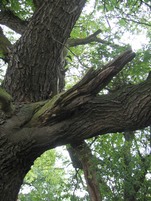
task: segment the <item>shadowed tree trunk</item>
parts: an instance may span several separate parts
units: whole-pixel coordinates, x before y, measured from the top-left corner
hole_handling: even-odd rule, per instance
[[[62,52],[77,19],[78,19],[86,0],[53,0],[55,1],[46,0],[44,1],[34,1],[36,9],[32,18],[26,23],[15,27],[14,23],[21,23],[11,14],[11,22],[7,24],[17,29],[22,35],[20,39],[8,50],[7,55],[9,61],[6,75],[4,80],[3,87],[9,94],[7,94],[4,90],[0,89],[0,101],[1,105],[0,110],[0,200],[11,201],[16,201],[19,190],[25,176],[29,170],[35,159],[45,151],[60,145],[79,143],[85,139],[110,132],[125,131],[130,131],[146,127],[151,124],[151,87],[150,89],[151,80],[149,79],[140,84],[123,88],[113,94],[102,95],[98,95],[99,91],[102,90],[123,67],[134,58],[135,54],[131,50],[127,50],[101,69],[97,70],[90,69],[81,81],[67,91],[59,94],[62,90],[64,86],[64,62],[62,56]],[[7,22],[1,19],[2,12],[0,16],[0,21]],[[8,19],[8,15],[4,16]]]
[[[76,146],[73,147],[74,150],[76,155],[81,163],[82,167],[80,168],[83,170],[87,186],[91,201],[102,201],[101,191],[100,186],[100,179],[98,170],[95,157],[92,154],[90,149],[86,143],[84,142],[83,141],[80,145]]]

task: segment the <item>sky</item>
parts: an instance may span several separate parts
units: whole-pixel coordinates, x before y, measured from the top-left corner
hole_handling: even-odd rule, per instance
[[[143,31],[138,34],[133,34],[133,35],[128,31],[124,33],[120,40],[121,40],[122,44],[124,40],[125,44],[129,44],[131,45],[133,50],[136,51],[142,48],[144,44],[148,44],[149,42],[149,41],[146,36],[145,29],[143,33]],[[3,28],[6,35],[9,36],[10,36],[9,33],[10,32],[14,33],[13,36],[15,40],[12,40],[12,42],[16,42],[14,41],[17,40],[20,36],[20,35],[13,32],[11,30],[4,26],[1,27]],[[91,4],[87,5],[87,7],[85,9],[86,12],[91,12],[91,8],[93,7],[94,1],[91,1]],[[6,70],[6,66],[3,61],[2,63],[0,60],[0,68],[4,71],[3,75],[4,74]],[[65,151],[63,151],[64,155],[69,159],[68,153]],[[25,189],[24,189],[23,193],[26,193],[31,190],[27,188]],[[109,23],[111,24],[111,26],[115,27],[115,25],[114,21]],[[62,148],[60,147],[58,148],[57,149],[58,152],[62,152]],[[57,161],[56,165],[60,165],[61,161]],[[68,170],[71,168],[70,166]]]

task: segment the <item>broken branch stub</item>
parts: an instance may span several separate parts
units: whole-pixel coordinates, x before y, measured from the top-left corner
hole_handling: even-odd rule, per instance
[[[91,68],[87,73],[82,79],[81,81],[80,81],[70,89],[64,93],[60,95],[60,97],[55,101],[53,106],[49,109],[44,112],[44,113],[40,118],[45,124],[49,118],[50,117],[59,115],[59,114],[73,111],[78,107],[86,102],[91,98],[97,94],[103,89],[107,86],[114,76],[118,74],[128,62],[129,62],[135,57],[135,53],[130,49],[128,49],[128,50],[121,54],[116,58],[107,64],[102,68],[95,70]]]

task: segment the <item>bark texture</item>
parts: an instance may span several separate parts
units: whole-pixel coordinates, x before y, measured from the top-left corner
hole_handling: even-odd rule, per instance
[[[135,55],[131,50],[128,50],[109,63],[101,69],[95,70],[91,69],[79,83],[66,92],[58,94],[64,87],[64,62],[62,59],[62,52],[72,29],[81,12],[86,0],[45,0],[44,2],[40,1],[35,1],[36,11],[24,30],[21,37],[13,47],[9,53],[9,63],[3,86],[12,96],[14,101],[14,109],[8,114],[3,106],[11,107],[12,99],[10,98],[8,102],[4,95],[0,93],[0,181],[0,200],[11,201],[15,201],[23,179],[35,159],[45,151],[60,145],[80,143],[84,140],[94,136],[123,131],[130,131],[143,128],[151,124],[151,80],[150,78],[140,84],[128,86],[119,90],[114,93],[105,95],[98,95],[99,91],[105,87],[117,73],[121,71],[125,64],[132,60]],[[52,99],[48,100],[51,96]]]
[[[111,133],[119,131],[128,131],[143,128],[151,124],[151,90],[150,88],[151,80],[147,79],[145,82],[138,85],[125,87],[115,93],[100,96],[96,94],[107,85],[114,75],[120,71],[126,63],[132,59],[136,55],[129,49],[104,67],[104,69],[95,70],[91,69],[81,81],[65,93],[55,96],[52,100],[34,103],[25,104],[23,103],[18,105],[13,113],[9,117],[2,108],[1,115],[1,119],[0,136],[10,143],[7,145],[2,140],[1,149],[3,150],[1,158],[5,158],[1,162],[1,168],[5,170],[4,162],[8,155],[8,152],[12,154],[8,160],[8,164],[11,170],[12,180],[14,179],[13,175],[21,179],[16,180],[16,191],[12,192],[16,197],[23,178],[34,160],[45,151],[56,146],[61,145],[78,143],[91,137],[107,133]],[[8,184],[12,185],[7,189],[8,181],[8,177],[3,177],[3,187],[1,188],[0,197],[5,196],[7,191],[14,188],[14,182]],[[10,159],[16,162],[14,166]],[[7,201],[12,200],[9,196]],[[1,171],[2,175],[6,174]],[[18,171],[16,173],[16,167]]]
[[[13,144],[8,140],[4,134],[0,133],[0,200],[3,201],[15,201],[17,200],[17,196],[21,185],[22,185],[24,177],[29,170],[31,166],[33,163],[33,158],[31,161],[29,157],[26,157],[30,154],[29,149],[32,143],[27,142],[21,143],[17,145]],[[20,147],[23,145],[24,146],[24,150]]]
[[[73,146],[74,149],[76,154],[82,165],[82,170],[83,168],[85,178],[87,185],[88,191],[90,196],[90,200],[93,201],[102,201],[101,191],[100,186],[100,181],[97,165],[95,163],[94,157],[91,152],[90,148],[88,146],[85,142],[82,142],[81,144],[77,146]]]
[[[13,48],[11,61],[9,64],[5,79],[4,84],[5,89],[13,96],[14,100],[18,101],[27,102],[43,100],[47,99],[58,93],[63,89],[64,85],[64,78],[65,74],[64,69],[64,62],[62,61],[61,54],[63,50],[65,44],[70,35],[72,29],[81,12],[83,7],[86,0],[74,0],[70,1],[58,0],[52,1],[46,0],[38,10],[36,10],[31,20],[28,25],[26,30],[20,39]]]

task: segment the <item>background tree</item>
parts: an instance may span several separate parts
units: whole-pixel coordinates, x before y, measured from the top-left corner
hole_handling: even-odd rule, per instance
[[[130,26],[132,31],[140,28],[148,34],[149,30],[144,27],[149,27],[148,17],[147,12],[141,12],[150,9],[149,1],[141,2],[114,1],[107,3],[103,1],[95,1],[95,8],[91,14],[82,15],[76,25],[75,24],[86,2],[85,0],[67,1],[60,0],[50,1],[7,1],[3,0],[1,6],[0,23],[6,25],[15,31],[21,34],[20,38],[14,45],[1,43],[1,56],[4,61],[8,63],[8,68],[2,86],[0,93],[1,111],[0,143],[1,149],[0,155],[1,159],[0,163],[1,169],[0,176],[1,180],[0,189],[0,194],[1,200],[16,200],[19,189],[27,172],[28,172],[35,159],[47,150],[57,146],[69,144],[75,151],[79,161],[84,172],[91,200],[102,200],[102,193],[99,187],[100,179],[94,176],[99,167],[91,168],[93,163],[93,155],[83,140],[108,133],[125,132],[129,133],[137,129],[141,129],[150,125],[150,76],[146,79],[149,68],[149,55],[147,47],[145,46],[143,68],[143,74],[136,77],[136,66],[141,65],[138,59],[132,63],[132,70],[130,74],[129,67],[115,78],[112,78],[121,71],[125,64],[132,60],[135,56],[131,49],[127,50],[112,61],[105,64],[106,60],[112,58],[124,48],[120,43],[116,43],[122,36],[125,30]],[[87,72],[85,76],[75,85],[65,92],[62,93],[65,84],[64,80],[66,71],[69,67],[66,61],[68,59],[73,60],[73,68],[76,59],[79,64],[76,68],[84,67]],[[133,173],[129,169],[133,170],[130,165],[127,155],[124,155],[126,177],[123,176],[124,198],[129,200],[131,196],[136,197],[136,193],[141,190],[141,186],[132,182],[135,192],[130,193],[125,186],[128,181],[129,176]],[[70,48],[79,45],[85,45],[96,42],[98,43],[96,47],[90,44],[88,52],[81,48],[74,53]],[[104,17],[101,23],[98,23],[101,16],[96,17],[96,10],[102,11]],[[143,168],[147,162],[138,150]],[[145,170],[139,181],[144,181],[149,165]],[[1,33],[2,41],[8,41],[1,28]],[[113,29],[111,23],[120,25]],[[84,27],[83,24],[86,18],[88,22]],[[93,56],[88,59],[86,52]],[[103,182],[108,191],[107,182]],[[80,33],[76,35],[76,40],[74,37],[74,33]],[[92,22],[93,17],[97,23]],[[98,36],[101,32],[103,37]],[[114,20],[110,23],[110,19],[116,19]],[[142,61],[142,54],[139,60]],[[137,15],[140,11],[142,15]],[[68,53],[68,58],[64,58]],[[128,20],[128,26],[125,25]]]

